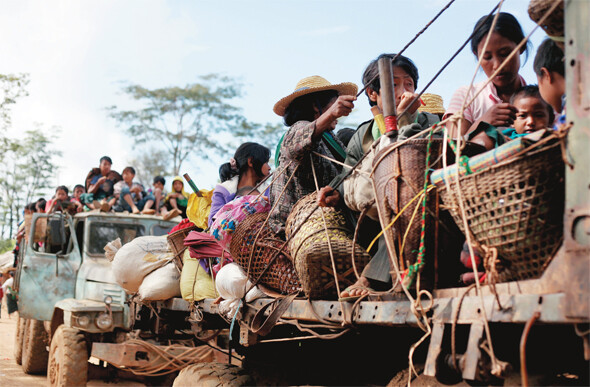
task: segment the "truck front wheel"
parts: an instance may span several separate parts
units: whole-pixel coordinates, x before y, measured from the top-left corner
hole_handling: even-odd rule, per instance
[[[15,339],[14,350],[14,355],[16,364],[22,365],[22,358],[23,340],[24,332],[26,324],[26,319],[21,317],[18,321],[16,327]]]
[[[48,338],[42,321],[34,320],[28,320],[25,326],[23,335],[22,364],[23,371],[28,374],[33,374],[44,373],[47,367],[48,353],[46,349]]]
[[[190,365],[181,370],[179,374],[174,381],[173,387],[198,386],[214,387],[221,386],[246,386],[255,384],[252,379],[242,368],[232,365],[221,363],[200,363]]]
[[[87,381],[88,369],[88,354],[86,342],[84,335],[75,328],[71,328],[61,325],[56,330],[51,341],[49,355],[48,380],[50,386],[85,386]]]

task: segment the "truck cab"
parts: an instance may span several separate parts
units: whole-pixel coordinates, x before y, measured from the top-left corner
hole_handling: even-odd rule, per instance
[[[22,324],[23,331],[19,338],[22,342],[22,365],[26,372],[32,373],[45,372],[47,361],[37,359],[41,356],[47,358],[46,343],[38,350],[32,348],[36,342],[49,342],[60,326],[82,332],[89,346],[93,340],[108,341],[114,338],[117,331],[128,331],[131,325],[126,293],[115,281],[110,262],[105,256],[104,246],[119,237],[123,245],[140,236],[151,235],[157,236],[167,234],[176,223],[155,216],[120,213],[103,213],[91,211],[77,214],[73,217],[63,213],[35,214],[32,219],[25,246],[20,255],[15,282],[19,295],[19,315],[27,323]]]

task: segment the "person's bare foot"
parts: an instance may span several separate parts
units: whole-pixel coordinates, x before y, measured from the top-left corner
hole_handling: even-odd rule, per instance
[[[372,290],[369,286],[371,286],[367,278],[362,275],[355,283],[347,288],[341,292],[340,299],[351,298],[358,298],[365,295],[369,294]]]

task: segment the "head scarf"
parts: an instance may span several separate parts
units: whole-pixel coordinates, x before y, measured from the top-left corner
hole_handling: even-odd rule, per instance
[[[177,176],[175,177],[174,177],[171,183],[171,192],[166,196],[166,200],[169,200],[170,195],[177,192],[174,189],[174,182],[176,181],[180,181],[183,185],[181,192],[184,197],[188,199],[190,196],[184,189],[184,182],[182,178],[183,177]]]

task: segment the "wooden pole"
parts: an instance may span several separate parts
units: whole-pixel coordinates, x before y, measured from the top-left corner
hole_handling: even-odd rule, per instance
[[[378,60],[378,62],[380,81],[380,94],[382,102],[384,121],[385,119],[386,132],[397,131],[397,127],[396,110],[392,66],[390,57],[383,57]]]
[[[198,197],[202,197],[202,195],[196,185],[187,173],[186,172],[183,176],[195,193]]]

